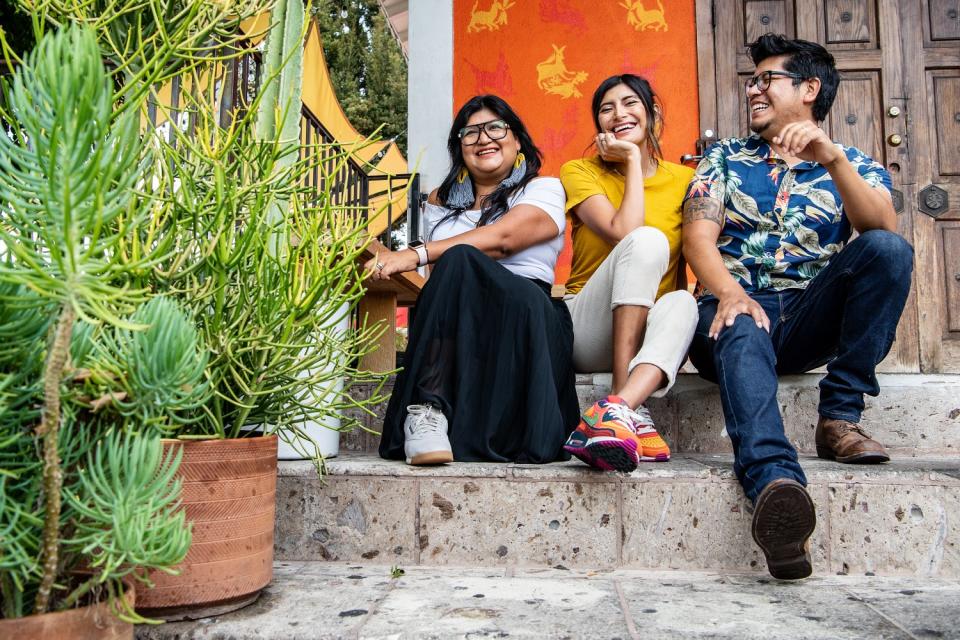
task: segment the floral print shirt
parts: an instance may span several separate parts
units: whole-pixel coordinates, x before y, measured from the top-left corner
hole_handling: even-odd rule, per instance
[[[727,138],[714,143],[707,151],[699,165],[684,198],[708,197],[720,200],[725,219],[717,244],[726,267],[747,293],[805,287],[851,237],[851,226],[845,214],[839,193],[827,169],[815,162],[801,162],[791,168],[759,135],[744,138]],[[852,165],[869,185],[891,190],[891,177],[884,167],[857,149],[839,145]]]

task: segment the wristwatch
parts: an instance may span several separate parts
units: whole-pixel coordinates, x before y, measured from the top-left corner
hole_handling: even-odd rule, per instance
[[[416,240],[408,243],[408,248],[414,250],[418,256],[418,266],[423,266],[428,265],[429,259],[425,243],[421,240]]]

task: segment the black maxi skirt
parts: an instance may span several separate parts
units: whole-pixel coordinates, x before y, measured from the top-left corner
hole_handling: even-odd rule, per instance
[[[471,246],[459,245],[447,251],[436,264],[419,298],[402,371],[398,376],[385,417],[379,453],[387,459],[404,459],[404,423],[407,405],[429,403],[439,407],[446,417],[455,461],[487,461],[541,463],[570,459],[561,446],[580,418],[572,362],[573,328],[565,302],[550,299],[548,283],[522,278]]]

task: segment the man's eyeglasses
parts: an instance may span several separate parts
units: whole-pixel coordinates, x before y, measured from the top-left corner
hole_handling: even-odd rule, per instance
[[[772,80],[776,78],[790,78],[794,80],[794,84],[798,84],[798,81],[806,79],[802,76],[792,72],[768,70],[753,76],[745,81],[745,87],[748,92],[751,87],[756,86],[759,92],[763,93],[768,89]]]
[[[506,135],[510,127],[502,120],[499,119],[464,127],[457,133],[462,145],[468,146],[478,144],[481,131],[486,133],[490,140],[496,140],[503,139]]]

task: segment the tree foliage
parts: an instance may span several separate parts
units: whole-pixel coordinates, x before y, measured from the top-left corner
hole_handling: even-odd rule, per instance
[[[339,101],[351,123],[364,135],[371,135],[382,125],[380,136],[385,139],[395,139],[402,152],[407,153],[407,63],[376,0],[321,0],[315,4],[314,13],[319,21],[325,56]]]
[[[33,47],[35,43],[30,15],[19,6],[16,0],[0,0],[0,29],[7,44],[16,57],[21,57]],[[0,69],[6,67],[5,62]]]

